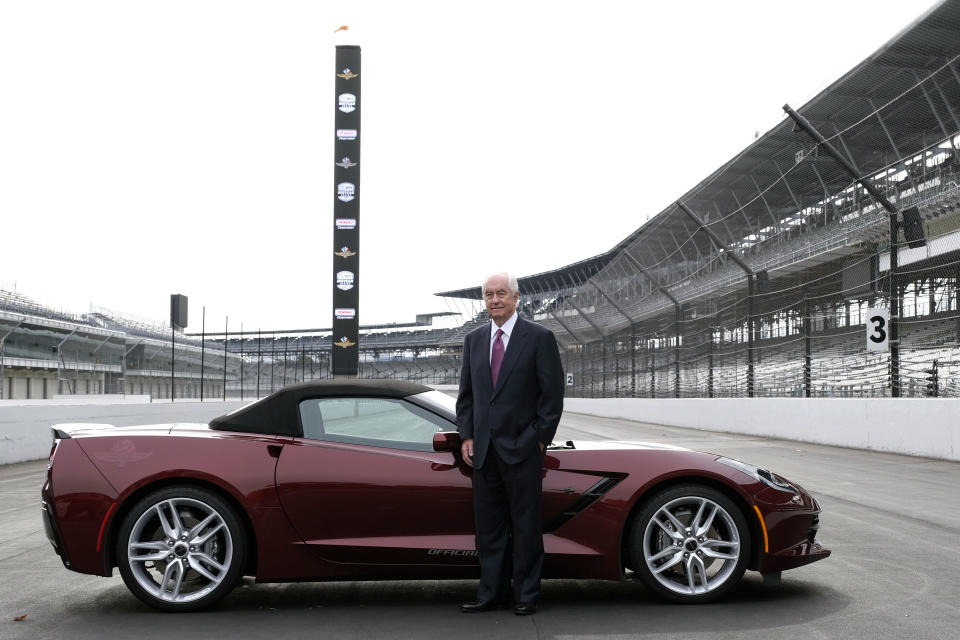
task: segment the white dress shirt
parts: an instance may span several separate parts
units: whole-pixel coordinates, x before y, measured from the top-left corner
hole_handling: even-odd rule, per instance
[[[498,327],[496,323],[492,320],[490,322],[491,329],[489,351],[489,358],[492,362],[492,350],[498,329],[503,331],[503,335],[501,337],[505,354],[511,334],[517,321],[518,314],[515,310],[511,317],[506,321],[504,323],[502,327]]]

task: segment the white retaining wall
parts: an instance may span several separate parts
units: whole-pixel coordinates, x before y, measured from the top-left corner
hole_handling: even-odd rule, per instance
[[[744,434],[960,461],[960,399],[815,399],[793,398],[717,399],[650,399],[636,398],[604,399],[565,398],[565,410],[599,416],[622,418],[656,424]],[[100,422],[119,426],[173,422],[204,422],[249,403],[245,401],[175,402],[145,402],[146,397],[127,397],[124,404],[102,398],[97,405],[95,399],[72,397],[41,401],[0,401],[0,464],[45,458],[49,454],[51,424],[65,422]]]
[[[122,398],[69,396],[51,400],[0,400],[0,464],[5,464],[46,458],[49,454],[52,438],[50,428],[52,424],[73,422],[104,423],[122,426],[176,422],[207,422],[213,418],[245,405],[251,401],[207,401],[149,402],[149,396],[129,396]]]
[[[656,424],[770,437],[822,444],[960,461],[960,399],[905,398],[837,399],[802,398],[660,399],[629,398],[605,399],[565,398],[565,410],[599,416],[622,418]]]

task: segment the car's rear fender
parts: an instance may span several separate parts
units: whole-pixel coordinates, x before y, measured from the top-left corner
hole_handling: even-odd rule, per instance
[[[274,478],[279,440],[273,437],[220,432],[213,436],[198,432],[187,436],[166,435],[106,436],[75,438],[107,479],[118,490],[117,507],[105,524],[110,538],[104,545],[109,554],[103,557],[101,566],[106,576],[110,574],[118,559],[113,556],[119,529],[130,508],[145,495],[158,488],[182,484],[206,487],[215,490],[236,507],[250,533],[252,543],[248,548],[257,549],[258,531],[252,522],[263,520],[276,522],[276,516],[284,517],[277,497]],[[260,553],[254,551],[248,560],[255,566]]]
[[[64,438],[59,441],[49,476],[49,497],[52,502],[49,506],[61,538],[64,564],[70,569],[83,573],[102,575],[111,575],[103,572],[102,552],[105,522],[115,508],[117,493],[78,444],[78,439]]]
[[[248,539],[247,552],[244,575],[255,573],[258,559],[257,534],[247,510],[234,494],[215,482],[207,478],[181,476],[176,478],[162,477],[143,484],[125,496],[112,516],[104,537],[103,549],[104,575],[112,575],[112,568],[118,566],[116,555],[116,541],[123,522],[132,507],[136,505],[144,496],[154,491],[173,486],[188,486],[202,488],[212,491],[233,506],[239,516]]]

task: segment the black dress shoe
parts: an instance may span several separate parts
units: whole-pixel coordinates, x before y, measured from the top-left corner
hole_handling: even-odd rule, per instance
[[[468,613],[483,612],[503,608],[505,607],[502,603],[495,601],[487,601],[477,600],[461,604],[461,612]]]
[[[536,604],[529,604],[517,603],[514,608],[514,613],[519,616],[523,616],[530,615],[536,613]]]

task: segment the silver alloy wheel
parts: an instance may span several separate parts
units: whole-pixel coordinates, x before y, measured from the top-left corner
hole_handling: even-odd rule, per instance
[[[233,542],[229,527],[220,513],[205,502],[193,498],[177,497],[160,501],[144,511],[133,525],[127,541],[127,560],[133,576],[144,591],[163,601],[177,603],[187,603],[199,600],[217,588],[227,576],[234,557]]]
[[[714,500],[700,496],[682,496],[669,501],[657,509],[646,525],[643,536],[643,550],[644,560],[651,575],[659,584],[672,592],[686,596],[693,596],[711,593],[725,584],[736,571],[741,551],[741,542],[738,528],[731,514]]]

